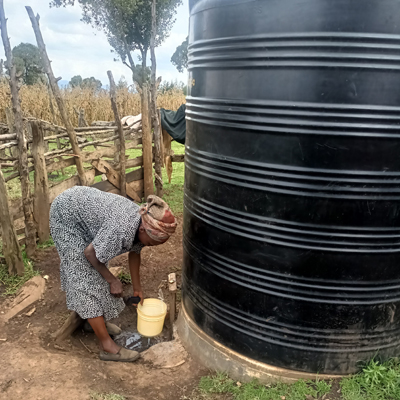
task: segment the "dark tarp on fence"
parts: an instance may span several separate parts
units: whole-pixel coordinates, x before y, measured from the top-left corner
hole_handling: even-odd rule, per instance
[[[186,123],[185,116],[186,104],[182,104],[176,112],[174,111],[166,110],[162,108],[160,109],[161,117],[161,124],[162,128],[166,130],[171,137],[176,141],[181,144],[185,144],[186,130]]]

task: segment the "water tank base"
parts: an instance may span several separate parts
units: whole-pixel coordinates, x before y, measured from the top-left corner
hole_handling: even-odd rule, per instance
[[[178,334],[185,348],[190,354],[195,359],[208,368],[215,371],[227,373],[233,379],[243,382],[248,382],[256,378],[261,383],[265,384],[277,382],[292,383],[300,379],[308,380],[323,379],[331,379],[340,378],[340,375],[325,375],[300,372],[276,367],[251,359],[231,350],[213,339],[202,331],[189,316],[185,310],[182,303],[177,323]]]

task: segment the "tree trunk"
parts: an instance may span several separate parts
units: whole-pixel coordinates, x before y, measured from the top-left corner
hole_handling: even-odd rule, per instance
[[[68,116],[63,99],[62,99],[60,90],[52,69],[50,60],[49,60],[45,45],[40,29],[38,15],[36,18],[31,7],[27,6],[26,9],[30,18],[37,42],[40,51],[44,69],[48,77],[51,88],[59,109],[61,118],[66,128],[76,161],[78,175],[82,186],[86,186],[87,184],[84,168],[80,156],[81,152],[77,140],[76,134]]]
[[[174,153],[173,152],[171,146],[171,136],[163,129],[162,128],[163,147],[162,145],[163,151],[163,155],[164,159],[163,159],[166,172],[167,172],[168,180],[169,184],[171,184],[173,170],[172,157]]]
[[[119,135],[119,152],[120,174],[120,188],[122,196],[126,197],[126,168],[125,139],[122,125],[117,106],[116,95],[116,87],[114,79],[111,71],[107,72],[109,78],[110,84],[110,91],[111,103]]]
[[[78,126],[81,127],[87,127],[88,125],[88,124],[85,118],[85,111],[82,107],[79,111],[78,118]]]
[[[33,215],[33,208],[29,176],[27,150],[27,144],[24,132],[22,115],[19,95],[18,80],[16,74],[16,68],[13,63],[13,59],[10,42],[8,37],[7,24],[4,11],[3,0],[0,0],[0,16],[1,32],[6,58],[6,65],[9,72],[10,80],[9,79],[12,101],[12,107],[14,119],[13,128],[17,136],[19,157],[19,170],[21,185],[22,199],[25,222],[26,244],[26,252],[29,258],[34,254],[36,247],[36,232]]]
[[[142,108],[142,142],[143,154],[144,176],[144,185],[145,199],[150,195],[154,194],[152,164],[153,155],[152,150],[152,134],[149,123],[148,114],[149,116],[148,101],[148,87],[146,82],[142,88],[142,94],[141,98]]]
[[[142,122],[142,132],[144,176],[144,192],[146,200],[148,196],[154,194],[153,178],[152,167],[152,161],[153,157],[152,150],[152,134],[149,121],[149,93],[147,81],[146,76],[146,62],[147,52],[143,51],[142,54],[142,87],[141,100]]]
[[[50,85],[48,82],[47,87],[49,98],[49,106],[52,116],[52,122],[53,124],[57,124],[57,120],[55,111],[52,99],[52,94]]]
[[[152,124],[154,132],[155,154],[155,183],[157,196],[162,197],[163,195],[162,168],[163,159],[162,154],[161,129],[159,115],[157,109],[157,96],[156,73],[157,64],[156,63],[155,47],[156,29],[157,28],[156,21],[156,0],[152,0],[152,23],[150,47],[151,55],[151,110]]]
[[[43,243],[49,240],[50,236],[49,220],[50,208],[48,177],[47,172],[45,159],[44,155],[45,151],[44,135],[41,127],[37,121],[31,123],[33,140],[32,147],[32,153],[35,170],[34,171],[34,182],[35,186],[34,197],[34,217],[36,222],[39,240],[39,243]]]
[[[24,266],[20,248],[12,217],[9,210],[6,185],[2,171],[0,169],[0,225],[2,232],[3,251],[9,273],[12,275],[24,275]]]
[[[8,128],[9,126],[9,132],[10,134],[15,133],[14,122],[14,117],[12,109],[11,109],[8,107],[6,107],[5,110],[6,117]],[[9,149],[10,155],[11,157],[18,158],[18,147],[13,147]]]

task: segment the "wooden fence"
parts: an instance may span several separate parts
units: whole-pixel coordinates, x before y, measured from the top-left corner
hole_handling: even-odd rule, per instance
[[[44,121],[31,118],[24,120],[27,140],[28,158],[28,170],[34,173],[33,210],[36,232],[36,240],[42,243],[50,239],[49,224],[49,217],[50,205],[57,196],[64,191],[76,185],[80,185],[80,180],[77,174],[58,183],[51,185],[48,177],[60,173],[64,175],[64,169],[76,165],[76,158],[74,154],[65,128]],[[122,156],[118,128],[114,126],[92,126],[74,128],[78,141],[78,145],[81,151],[79,159],[83,163],[86,177],[86,184],[104,191],[117,194],[121,193],[120,177]],[[141,129],[134,129],[124,128],[123,133],[125,140],[125,160],[124,165],[125,170],[135,169],[125,174],[126,180],[125,192],[127,197],[137,202],[142,202],[144,198],[144,178],[142,138]],[[18,165],[19,161],[17,136],[3,127],[0,136],[0,169],[4,174],[4,183],[13,180],[18,181],[20,177]],[[25,244],[28,227],[24,222],[23,202],[21,198],[16,200],[7,200],[10,223],[8,229],[3,225],[3,235],[7,234],[16,237],[20,245]],[[168,173],[169,179],[172,172],[172,161],[184,161],[182,156],[174,156],[171,150],[171,137],[163,130],[162,157]],[[139,150],[137,157],[130,157],[126,151],[133,149]],[[102,181],[95,183],[95,176],[102,176]],[[4,211],[0,209],[0,218],[4,218]],[[0,263],[7,261],[0,258]],[[51,151],[48,147],[55,147]],[[153,159],[155,149],[153,146]]]
[[[38,226],[47,231],[48,219],[39,217],[48,215],[49,206],[56,196],[69,188],[81,184],[77,175],[50,186],[48,180],[48,175],[59,171],[63,172],[65,168],[75,165],[76,158],[72,153],[72,149],[68,142],[68,136],[63,127],[53,125],[43,121],[29,120],[27,122],[32,135],[28,142],[28,148],[29,172],[34,171],[34,192],[33,196],[35,220]],[[116,133],[116,128],[90,127],[86,128],[76,128],[76,133],[79,138],[79,147],[82,151],[80,159],[84,164],[88,186],[98,186],[103,190],[118,193],[120,189],[117,171],[119,171],[118,150],[115,142],[119,137]],[[0,157],[2,171],[7,173],[4,178],[5,182],[19,178],[18,161],[14,148],[18,145],[13,134],[0,135],[1,141],[6,137],[12,141],[0,145],[0,150],[9,149],[10,155],[4,154]],[[127,185],[133,189],[129,191],[131,199],[139,202],[143,197],[143,173],[142,169],[143,161],[142,156],[130,159],[128,155],[128,160],[125,166],[126,169],[136,167],[140,167],[127,175]],[[127,142],[126,149],[141,149],[141,132],[125,129],[124,134]],[[23,218],[22,199],[10,201],[10,212],[14,221]],[[94,177],[102,174],[104,181],[94,185]],[[48,152],[49,143],[57,143],[57,149]],[[84,151],[90,146],[95,147],[95,151]],[[49,234],[45,235],[41,240],[47,240]],[[20,238],[20,242],[24,243],[24,238]]]
[[[8,126],[0,125],[0,226],[2,233],[4,259],[11,274],[24,274],[20,245],[25,242],[28,258],[34,254],[37,240],[44,242],[50,238],[49,219],[50,206],[55,197],[67,189],[78,184],[97,187],[102,190],[120,194],[140,203],[144,196],[154,194],[154,182],[158,196],[162,196],[163,188],[161,173],[163,164],[167,166],[169,180],[172,172],[172,155],[170,141],[162,131],[156,105],[156,64],[152,62],[152,96],[145,84],[142,88],[142,113],[143,117],[142,130],[123,129],[116,101],[116,85],[111,71],[107,72],[110,82],[110,98],[116,126],[101,127],[91,127],[81,126],[75,129],[68,115],[66,106],[57,83],[62,78],[56,78],[46,48],[39,24],[40,17],[34,13],[31,7],[26,7],[32,26],[40,53],[44,71],[64,126],[59,126],[40,120],[23,118],[19,93],[19,81],[13,59],[3,4],[0,0],[0,30],[6,58],[5,64],[9,77],[12,109],[6,110]],[[49,174],[64,169],[76,165],[77,175],[52,186],[49,185]],[[6,182],[19,178],[22,195],[21,199],[10,203],[7,194]],[[126,153],[126,149],[142,149],[141,156],[130,159]],[[33,170],[34,176],[34,190],[32,195],[30,174]],[[104,181],[94,184],[95,175],[102,175]],[[79,112],[79,121],[86,125],[83,113]],[[49,150],[49,143],[55,143],[57,148],[53,150]],[[23,219],[20,223],[15,230],[15,221]],[[127,174],[126,168],[137,168]],[[155,22],[155,9],[152,9],[152,16]],[[151,99],[151,113],[149,113],[149,99]],[[94,150],[88,151],[88,146],[94,146]]]

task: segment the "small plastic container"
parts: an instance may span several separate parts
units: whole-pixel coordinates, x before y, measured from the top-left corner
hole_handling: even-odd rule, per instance
[[[145,299],[142,306],[140,303],[137,308],[138,317],[137,322],[137,329],[140,334],[145,337],[153,337],[158,335],[162,332],[164,324],[165,317],[167,312],[167,308],[166,304],[162,301],[158,299]]]

